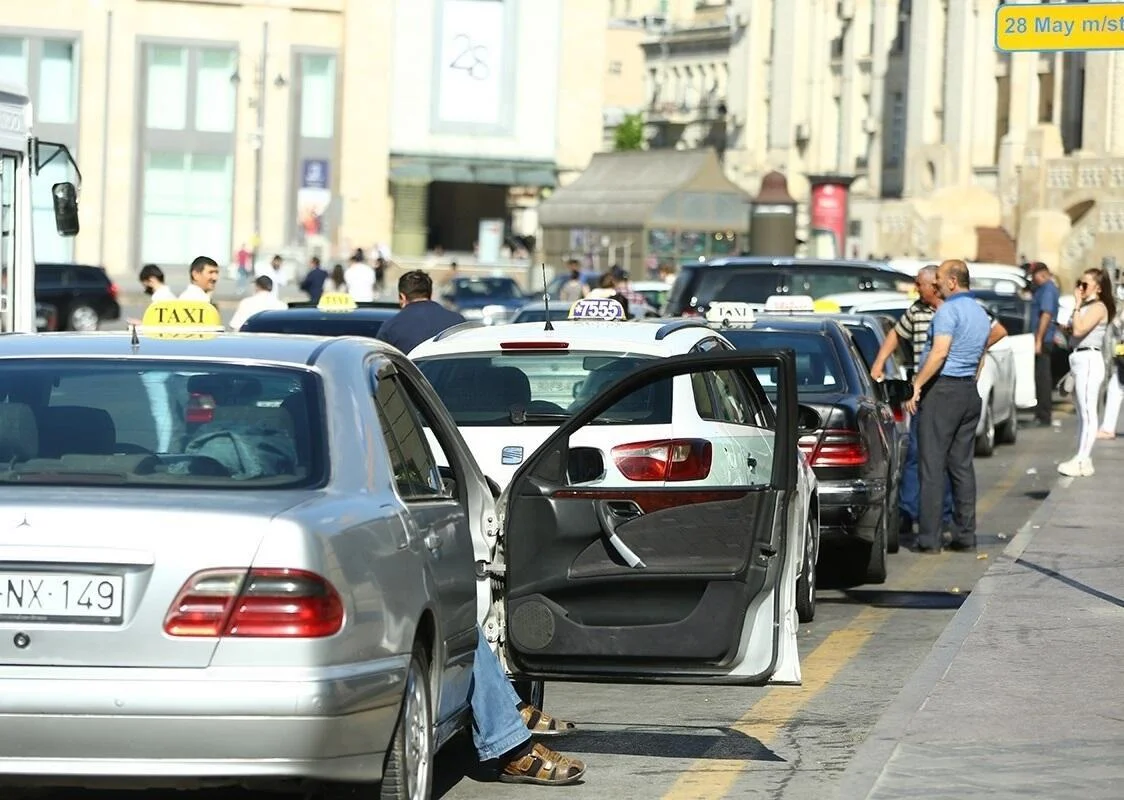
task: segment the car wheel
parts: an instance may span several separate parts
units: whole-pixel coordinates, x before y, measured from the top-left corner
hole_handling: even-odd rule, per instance
[[[989,457],[993,454],[996,440],[996,429],[994,423],[992,408],[992,399],[990,394],[982,410],[984,419],[983,432],[977,436],[975,444],[975,455],[978,457]]]
[[[1012,445],[1017,442],[1018,426],[1017,413],[1012,403],[1010,417],[1004,422],[996,428],[996,442],[1001,444]]]
[[[81,304],[73,307],[70,311],[68,318],[68,325],[71,331],[88,332],[97,331],[100,320],[100,318],[96,310],[87,305]]]
[[[528,704],[539,710],[543,710],[545,698],[545,681],[515,681],[513,685],[516,692],[523,702]]]
[[[381,800],[428,800],[432,793],[434,760],[434,738],[429,666],[426,654],[422,648],[416,645],[408,668],[405,691],[394,735],[387,753],[380,793]]]
[[[864,579],[866,583],[881,584],[887,580],[887,551],[888,545],[887,524],[889,520],[889,510],[890,500],[887,496],[881,519],[875,530],[866,565]]]
[[[809,518],[806,528],[806,540],[802,573],[798,578],[796,585],[796,606],[799,622],[808,623],[814,620],[816,608],[816,541],[818,536],[817,523]]]

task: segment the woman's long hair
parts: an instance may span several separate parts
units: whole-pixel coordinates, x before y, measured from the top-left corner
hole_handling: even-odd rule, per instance
[[[1105,304],[1108,313],[1107,320],[1110,324],[1115,319],[1116,313],[1116,308],[1115,299],[1113,295],[1113,288],[1109,277],[1107,271],[1099,268],[1094,268],[1088,270],[1083,273],[1083,277],[1087,276],[1095,280],[1099,288],[1099,295],[1098,299]]]

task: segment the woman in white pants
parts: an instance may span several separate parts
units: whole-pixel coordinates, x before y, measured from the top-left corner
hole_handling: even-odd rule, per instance
[[[1108,324],[1115,316],[1115,305],[1107,272],[1100,269],[1091,269],[1084,273],[1075,286],[1075,309],[1068,327],[1071,339],[1070,370],[1074,379],[1073,393],[1078,419],[1078,449],[1074,458],[1059,464],[1057,472],[1069,476],[1092,476],[1094,472],[1091,456],[1097,433],[1098,406],[1100,389],[1105,377],[1105,369],[1103,352]]]

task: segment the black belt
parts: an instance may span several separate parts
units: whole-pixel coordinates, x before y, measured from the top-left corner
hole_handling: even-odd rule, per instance
[[[975,376],[957,376],[939,375],[939,379],[943,380],[958,381],[975,381]]]
[[[1076,347],[1073,352],[1092,351],[1100,352],[1101,348],[1097,347],[1089,346]]]

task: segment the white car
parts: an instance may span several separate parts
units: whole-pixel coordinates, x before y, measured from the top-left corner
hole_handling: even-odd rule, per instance
[[[1009,335],[990,347],[977,383],[977,388],[984,403],[976,434],[976,455],[985,457],[992,455],[996,444],[1014,444],[1017,438],[1017,410],[1025,406],[1020,405],[1020,392],[1025,393],[1029,387],[1032,406],[1034,394],[1033,360],[1029,370],[1017,368],[1020,356],[1024,355],[1029,344],[1029,351],[1033,359],[1033,336],[1028,333],[1013,336]],[[915,301],[904,295],[900,298],[856,305],[850,311],[854,314],[884,314],[899,317]]]
[[[580,320],[507,325],[493,328],[458,326],[416,347],[410,354],[444,402],[485,474],[505,488],[524,460],[603,388],[645,365],[676,355],[734,352],[736,348],[699,318],[624,322]],[[773,408],[756,378],[727,371],[707,371],[676,377],[632,393],[573,435],[569,464],[572,472],[576,457],[589,459],[590,474],[570,477],[584,486],[619,489],[619,498],[605,504],[601,522],[620,558],[629,564],[645,558],[614,540],[614,530],[641,517],[647,491],[668,488],[681,490],[682,511],[676,535],[696,536],[704,546],[710,514],[747,513],[747,526],[754,527],[754,512],[723,499],[731,492],[744,492],[770,482],[777,436],[769,419]],[[794,453],[797,464],[797,515],[767,522],[801,541],[802,563],[796,566],[797,609],[803,622],[813,618],[815,605],[815,562],[818,557],[819,523],[815,477],[802,454]],[[586,300],[587,307],[621,307],[612,300]],[[697,556],[700,566],[711,556],[702,546]]]

